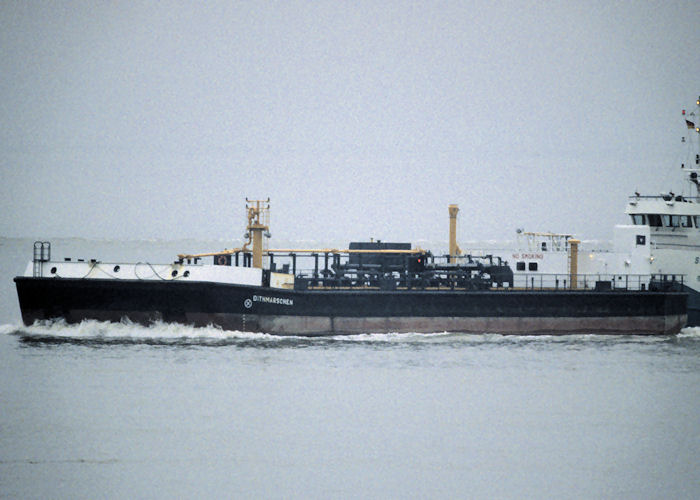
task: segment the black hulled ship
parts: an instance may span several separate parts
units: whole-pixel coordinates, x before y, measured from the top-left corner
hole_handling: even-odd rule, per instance
[[[162,264],[64,260],[52,260],[50,243],[37,242],[25,275],[15,279],[24,324],[60,318],[71,324],[90,319],[116,322],[126,320],[145,324],[160,321],[282,335],[326,335],[399,332],[450,332],[528,334],[601,333],[670,334],[678,332],[686,323],[686,295],[680,291],[683,276],[635,275],[623,280],[577,274],[576,240],[571,241],[570,267],[566,274],[543,276],[517,283],[508,262],[491,255],[463,255],[456,243],[457,205],[450,205],[450,251],[444,256],[403,243],[375,241],[351,243],[347,249],[265,249],[263,243],[269,235],[269,201],[254,200],[246,205],[248,222],[245,246],[221,252],[179,255],[172,263]]]

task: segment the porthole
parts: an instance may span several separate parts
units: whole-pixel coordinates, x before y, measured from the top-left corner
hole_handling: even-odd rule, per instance
[[[56,267],[52,267],[50,270],[51,275],[52,274],[56,274],[57,270],[57,268]]]
[[[177,270],[173,270],[171,274],[172,277],[175,278],[177,276],[178,272]]]
[[[114,272],[116,273],[120,271],[120,267],[119,265],[115,265],[113,269],[113,273]]]
[[[189,277],[190,273],[189,270],[186,270],[183,274],[184,277]]]

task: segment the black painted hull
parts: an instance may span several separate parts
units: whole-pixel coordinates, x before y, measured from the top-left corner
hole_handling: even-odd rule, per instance
[[[700,292],[697,291],[689,287],[684,285],[683,290],[688,293],[687,308],[687,313],[688,317],[687,322],[687,326],[700,326]]]
[[[315,335],[402,332],[454,332],[519,334],[614,333],[641,334],[676,334],[687,322],[687,294],[677,292],[661,292],[609,291],[605,292],[488,290],[484,291],[425,291],[332,290],[297,291],[251,286],[196,282],[78,279],[16,277],[15,281],[24,323],[60,317],[72,324],[87,319],[119,321],[124,318],[146,324],[156,320],[201,326],[216,325],[228,330],[260,332],[282,335]]]

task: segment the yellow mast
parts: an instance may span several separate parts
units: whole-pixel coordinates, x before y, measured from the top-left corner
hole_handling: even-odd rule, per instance
[[[243,250],[246,250],[248,245],[252,242],[252,248],[253,260],[252,264],[254,268],[262,268],[262,259],[264,250],[263,245],[263,236],[269,237],[269,212],[270,208],[269,199],[265,200],[250,200],[246,197],[246,206],[248,223],[247,228],[247,234],[248,242],[244,245]]]
[[[448,208],[450,222],[449,227],[449,260],[451,261],[461,252],[457,243],[457,239],[456,235],[457,231],[457,215],[459,211],[458,205],[454,204],[450,204]]]

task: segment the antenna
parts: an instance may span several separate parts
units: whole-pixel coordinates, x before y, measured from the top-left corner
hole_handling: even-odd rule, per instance
[[[700,171],[700,157],[699,138],[697,134],[700,134],[700,123],[697,122],[700,117],[700,96],[696,101],[696,111],[692,111],[687,114],[685,108],[682,112],[686,126],[687,131],[686,136],[682,137],[682,143],[688,144],[688,149],[686,161],[681,164],[681,169],[686,173],[688,182],[695,185],[696,195],[700,196],[700,178],[697,176]]]

